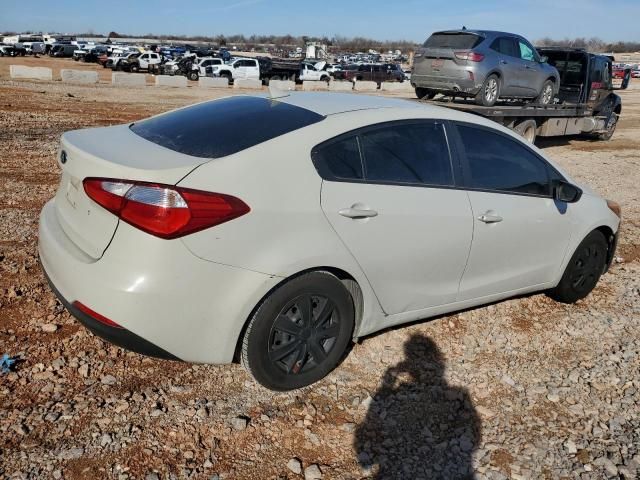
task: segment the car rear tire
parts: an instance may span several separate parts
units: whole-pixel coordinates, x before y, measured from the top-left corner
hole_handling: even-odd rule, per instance
[[[241,360],[245,368],[261,385],[272,390],[285,391],[307,386],[323,378],[337,366],[351,341],[354,327],[354,305],[350,294],[338,278],[328,272],[314,271],[294,278],[276,289],[258,307],[250,321],[243,338]]]
[[[546,80],[543,85],[541,91],[536,99],[536,103],[540,105],[549,105],[553,103],[554,97],[554,83],[550,80]]]
[[[436,96],[436,92],[434,92],[426,88],[420,87],[416,87],[415,90],[416,95],[418,99],[426,99],[430,100],[434,98]]]
[[[573,303],[587,296],[595,287],[606,266],[608,245],[605,237],[602,232],[595,230],[588,235],[580,244],[572,256],[558,285],[547,294],[555,300],[564,303]]]
[[[198,72],[194,71],[190,71],[187,75],[188,79],[192,81],[197,81],[199,77],[199,76]]]
[[[514,131],[521,135],[524,138],[531,144],[534,144],[536,139],[537,133],[537,124],[535,120],[531,119],[528,119],[521,122],[515,126]]]
[[[485,80],[480,90],[476,95],[475,100],[478,105],[491,107],[497,102],[500,96],[500,78],[495,74],[490,74]]]

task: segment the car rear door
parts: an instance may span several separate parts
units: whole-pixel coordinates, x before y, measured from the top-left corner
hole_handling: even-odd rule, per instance
[[[327,219],[359,264],[370,282],[385,312],[391,314],[422,309],[455,301],[471,243],[472,216],[466,192],[452,187],[455,183],[445,127],[441,122],[419,120],[413,121],[384,123],[336,138],[317,147],[313,152],[314,163],[323,177],[321,204]]]
[[[521,67],[516,43],[514,38],[506,36],[502,36],[495,39],[489,48],[495,53],[495,57],[494,61],[497,61],[497,67],[501,74],[501,95],[506,96],[516,96],[520,94],[519,85],[518,86]]]
[[[457,134],[453,133],[462,156],[464,183],[469,195],[473,216],[473,241],[467,266],[460,287],[459,300],[475,299],[544,284],[552,281],[557,275],[566,252],[571,233],[571,206],[554,200],[552,186],[553,180],[563,178],[550,165],[529,147],[508,135],[489,128],[468,124],[457,124]]]

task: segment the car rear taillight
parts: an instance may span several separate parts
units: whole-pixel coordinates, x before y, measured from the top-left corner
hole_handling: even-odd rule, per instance
[[[481,62],[485,57],[483,54],[472,51],[458,51],[454,52],[455,57],[461,60],[466,60],[476,62]]]
[[[85,192],[91,199],[129,224],[155,236],[166,239],[172,239],[196,232],[237,218],[249,212],[250,208],[241,200],[233,196],[184,188],[175,186],[144,182],[101,178],[86,178],[83,182]]]

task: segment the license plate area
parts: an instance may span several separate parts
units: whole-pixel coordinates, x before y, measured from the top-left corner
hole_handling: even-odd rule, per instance
[[[434,59],[431,64],[432,68],[438,70],[444,65],[444,60],[442,59]]]

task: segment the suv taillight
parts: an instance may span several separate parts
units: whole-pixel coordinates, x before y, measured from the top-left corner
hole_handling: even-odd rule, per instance
[[[83,182],[85,192],[94,201],[124,221],[152,235],[166,239],[178,238],[237,218],[249,212],[250,208],[241,200],[233,196],[184,188],[175,186],[144,182],[102,178],[86,178]]]
[[[481,62],[485,57],[483,54],[472,51],[458,51],[454,52],[455,57],[461,60],[466,60],[476,62]]]

